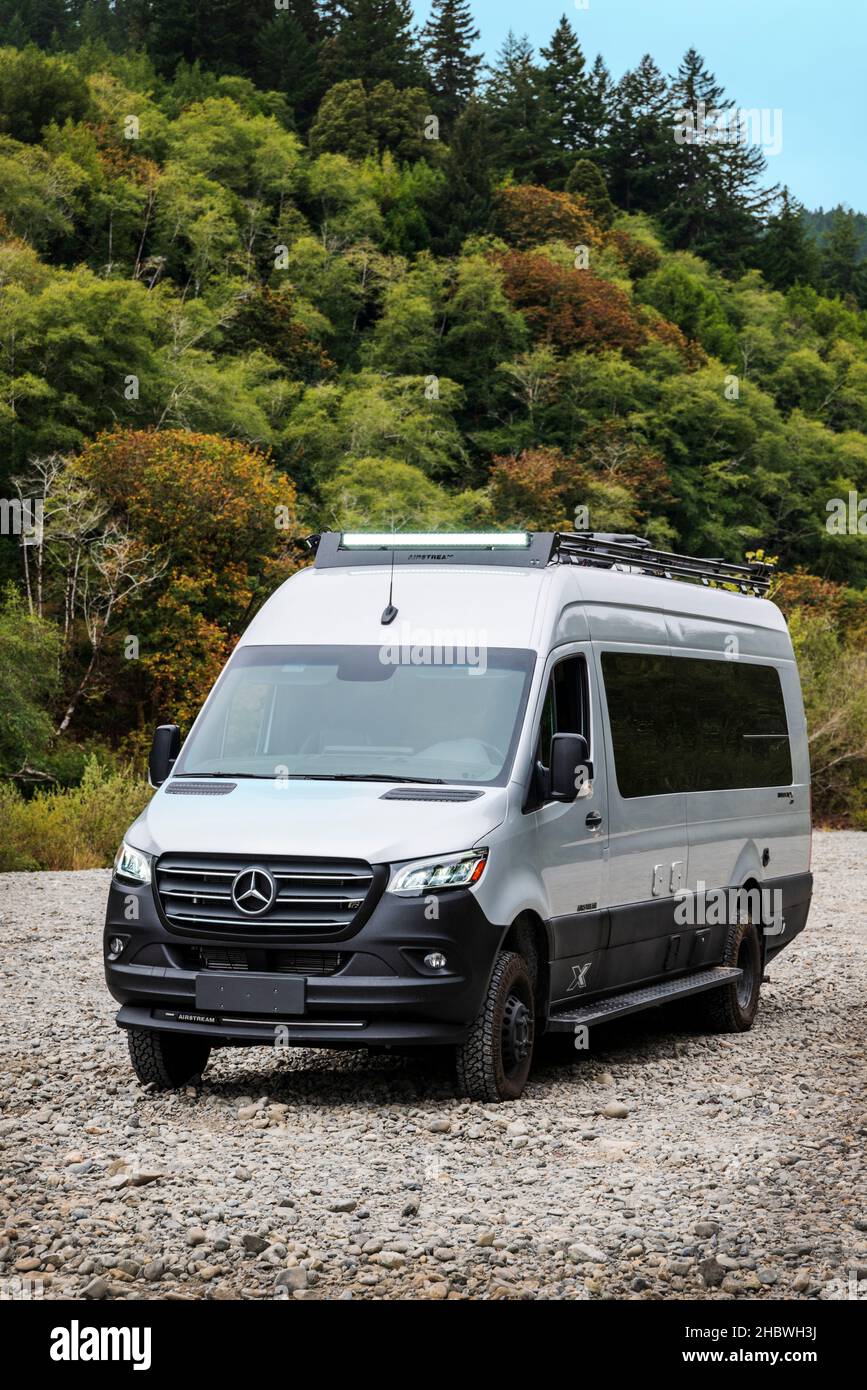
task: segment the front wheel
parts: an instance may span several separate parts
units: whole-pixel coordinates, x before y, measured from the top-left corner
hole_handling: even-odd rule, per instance
[[[531,1067],[534,1038],[534,1001],[532,981],[525,959],[515,952],[505,951],[498,955],[484,1003],[467,1040],[456,1048],[457,1077],[460,1091],[470,1099],[486,1102],[514,1100],[523,1092]]]
[[[201,1074],[208,1062],[211,1046],[205,1039],[185,1034],[165,1033],[143,1029],[129,1029],[128,1034],[128,1046],[134,1071],[141,1083],[154,1085],[159,1089],[173,1089],[183,1086]]]

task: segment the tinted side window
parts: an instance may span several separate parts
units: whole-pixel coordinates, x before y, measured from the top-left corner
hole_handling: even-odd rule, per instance
[[[611,728],[617,785],[621,795],[627,798],[671,793],[677,790],[675,774],[676,749],[671,704],[672,689],[668,670],[672,659],[659,656],[605,653],[602,657],[603,676]]]
[[[784,703],[778,671],[772,667],[734,661],[603,653],[602,666],[612,732],[617,783],[623,797],[791,784],[791,757]]]
[[[550,766],[550,747],[553,734],[567,732],[584,734],[589,739],[589,728],[586,711],[586,672],[582,656],[563,659],[552,670],[542,714],[537,757],[545,767]]]

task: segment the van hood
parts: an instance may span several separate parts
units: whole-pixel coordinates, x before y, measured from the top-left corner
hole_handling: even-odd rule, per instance
[[[295,856],[363,859],[373,864],[455,852],[473,847],[505,819],[508,800],[507,787],[486,788],[471,801],[410,799],[420,789],[408,784],[240,780],[225,794],[215,789],[226,784],[206,781],[207,792],[176,794],[178,786],[191,786],[188,779],[170,779],[157,792],[126,834],[128,842],[144,852],[223,853],[248,857]],[[407,799],[382,799],[391,789],[405,793]],[[437,787],[426,787],[425,796],[438,791]],[[457,788],[441,788],[447,796]]]

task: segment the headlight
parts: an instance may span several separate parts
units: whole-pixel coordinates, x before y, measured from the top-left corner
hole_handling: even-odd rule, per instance
[[[394,893],[416,893],[447,888],[470,886],[477,883],[484,872],[488,853],[487,847],[450,855],[421,860],[395,868],[392,872],[387,891]]]
[[[151,877],[150,857],[123,841],[114,860],[114,872],[116,877],[128,881],[140,884],[150,884]]]

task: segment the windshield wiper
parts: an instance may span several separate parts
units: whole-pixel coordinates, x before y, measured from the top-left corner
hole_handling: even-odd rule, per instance
[[[428,778],[380,774],[341,773],[329,774],[301,773],[261,774],[246,772],[208,772],[196,773],[189,772],[175,775],[179,778],[219,778],[273,780],[304,780],[371,781],[397,783],[414,783],[432,785],[444,785],[445,779],[440,778]]]
[[[181,774],[175,774],[179,778],[192,778],[196,779],[213,778],[272,780],[273,774],[261,774],[246,772],[204,772],[198,773],[188,772]]]
[[[314,780],[359,781],[364,782],[368,781],[398,783],[407,783],[433,785],[444,785],[445,779],[439,778],[428,778],[370,773],[301,774],[287,774],[290,779]]]

